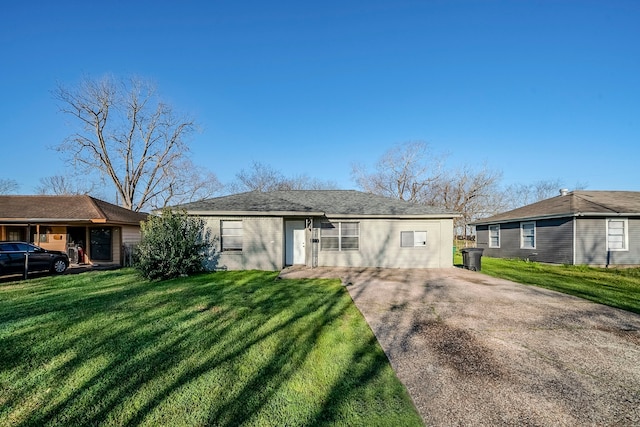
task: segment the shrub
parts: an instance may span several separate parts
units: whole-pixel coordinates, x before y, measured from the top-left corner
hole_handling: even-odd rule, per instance
[[[152,216],[146,221],[141,224],[142,239],[137,249],[136,267],[144,277],[152,280],[173,278],[185,275],[190,275],[204,270],[204,263],[212,246],[204,230],[204,222],[201,218],[191,217],[184,212],[176,212],[169,209],[163,209],[160,216]]]

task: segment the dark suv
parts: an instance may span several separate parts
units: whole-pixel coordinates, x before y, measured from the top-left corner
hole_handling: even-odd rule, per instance
[[[0,243],[0,275],[24,273],[25,255],[28,251],[28,267],[29,272],[46,270],[58,274],[63,273],[69,265],[69,260],[68,256],[65,252],[49,250],[40,247],[26,242],[4,241]]]

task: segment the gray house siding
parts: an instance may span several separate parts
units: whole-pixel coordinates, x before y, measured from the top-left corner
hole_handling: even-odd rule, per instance
[[[364,267],[392,267],[437,268],[452,267],[453,219],[460,214],[437,208],[353,190],[283,190],[262,192],[254,191],[235,194],[179,205],[174,208],[184,210],[190,215],[200,217],[206,222],[206,231],[215,244],[214,250],[209,256],[207,267],[211,269],[241,270],[245,269],[278,270],[288,265]],[[343,221],[336,226],[321,224],[326,220]]]
[[[485,252],[488,256],[528,258],[544,262],[599,266],[620,267],[640,266],[640,191],[570,191],[562,190],[560,195],[546,199],[480,220],[474,223],[476,227],[478,246],[486,248]],[[537,223],[536,249],[520,250],[520,236],[517,229],[521,221]],[[501,248],[489,248],[489,226],[498,224],[502,227]]]
[[[322,217],[313,217],[313,230],[306,229],[305,264],[310,267],[317,266],[412,268],[441,268],[452,267],[453,263],[451,250],[453,238],[453,219],[419,220],[376,219],[331,219],[330,222],[359,222],[359,246],[357,250],[321,250],[321,223],[329,219]],[[213,216],[204,218],[206,229],[216,245],[214,254],[208,261],[207,268],[211,270],[278,270],[286,266],[286,222],[291,219],[280,217],[253,217]],[[241,220],[243,224],[242,251],[222,251],[221,234],[221,224],[222,220]],[[426,242],[425,246],[401,247],[401,235],[402,231],[426,232]]]
[[[606,224],[607,218],[600,217],[598,218],[578,218],[576,226],[576,264],[585,264],[606,266],[607,265],[640,265],[640,219],[634,218],[628,218],[628,250],[622,251],[607,251],[606,237]]]
[[[215,253],[208,261],[207,268],[211,270],[245,270],[252,269],[272,271],[281,269],[284,264],[284,222],[282,217],[238,217],[221,216],[205,218],[205,228],[210,234],[216,244]],[[221,252],[221,220],[241,220],[243,224],[243,245],[241,251]]]
[[[476,229],[477,239],[477,247],[484,249],[483,255],[491,257],[528,259],[534,261],[564,264],[573,264],[573,223],[571,218],[561,218],[548,220],[526,221],[522,222],[535,222],[535,249],[521,249],[521,221],[500,224],[500,248],[489,248],[489,225],[478,225]]]
[[[363,219],[354,220],[360,224],[360,241],[358,250],[336,251],[318,250],[318,265],[347,267],[351,266],[366,267],[407,268],[444,268],[453,266],[451,247],[453,239],[453,223],[452,219],[424,220]],[[402,231],[426,232],[426,242],[425,246],[401,247],[401,235]],[[331,221],[336,222],[341,221],[333,218]],[[353,218],[345,221],[354,222]]]

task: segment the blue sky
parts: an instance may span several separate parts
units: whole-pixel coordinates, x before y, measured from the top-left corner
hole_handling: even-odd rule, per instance
[[[306,174],[313,178],[336,181],[341,188],[354,188],[350,173],[353,161],[371,165],[397,142],[427,141],[435,152],[448,152],[448,167],[485,164],[503,172],[503,185],[558,179],[569,189],[579,182],[594,190],[640,190],[640,1],[553,1],[404,1],[125,1],[26,1],[4,3],[0,17],[0,143],[3,148],[0,177],[18,180],[21,194],[32,193],[42,176],[64,175],[66,167],[51,148],[71,133],[68,118],[59,113],[51,94],[57,82],[72,86],[84,75],[99,77],[108,72],[122,76],[136,74],[156,82],[163,96],[177,109],[194,115],[202,129],[192,140],[193,160],[215,172],[223,183],[233,180],[236,173],[257,160],[280,170],[286,175]]]

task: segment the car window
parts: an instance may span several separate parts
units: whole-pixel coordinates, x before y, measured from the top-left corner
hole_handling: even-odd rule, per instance
[[[4,244],[0,244],[0,251],[13,251],[15,250],[11,244],[6,243]]]
[[[25,252],[28,250],[30,252],[34,251],[32,250],[34,249],[30,248],[30,245],[22,243],[15,243],[12,245],[16,248],[14,250]]]

